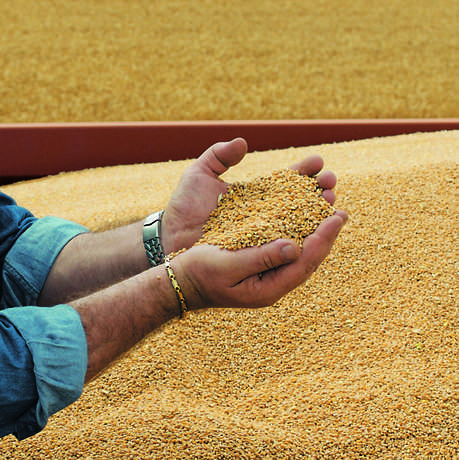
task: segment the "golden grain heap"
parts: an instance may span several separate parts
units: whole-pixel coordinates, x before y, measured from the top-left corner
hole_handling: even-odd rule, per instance
[[[262,460],[361,460],[459,459],[459,298],[457,245],[459,172],[459,131],[408,135],[249,154],[221,177],[228,183],[251,181],[269,171],[286,168],[310,155],[319,154],[338,176],[336,209],[345,209],[350,217],[331,252],[312,277],[277,303],[275,309],[213,309],[196,312],[162,326],[86,387],[79,400],[50,419],[44,431],[20,443],[11,435],[0,440],[1,460],[128,460],[201,459]],[[1,188],[40,216],[51,214],[72,219],[98,232],[141,219],[154,210],[163,209],[190,161],[99,168],[15,184]]]
[[[321,189],[316,178],[301,175],[296,171],[289,169],[275,171],[267,176],[259,177],[252,181],[248,182],[241,181],[230,184],[227,193],[222,196],[217,207],[211,214],[203,229],[203,237],[198,243],[203,244],[214,244],[226,249],[237,249],[261,245],[279,238],[286,238],[293,239],[301,246],[304,239],[315,230],[322,220],[334,213],[333,207],[323,198]]]

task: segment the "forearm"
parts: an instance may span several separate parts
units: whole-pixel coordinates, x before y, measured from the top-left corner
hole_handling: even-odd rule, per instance
[[[87,297],[78,300],[70,304],[79,314],[85,331],[88,349],[88,367],[86,377],[86,382],[92,379],[112,361],[125,352],[152,331],[179,314],[179,309],[177,299],[162,265],[151,269]]]
[[[48,306],[71,301],[133,276],[149,268],[150,266],[145,254],[143,243],[143,222],[137,223],[102,233],[84,233],[75,237],[63,248],[50,271],[39,298],[39,304]]]

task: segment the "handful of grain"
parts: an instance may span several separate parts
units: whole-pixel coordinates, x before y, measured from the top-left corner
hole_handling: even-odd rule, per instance
[[[226,249],[237,249],[254,246],[259,246],[279,238],[287,238],[295,240],[301,248],[304,239],[315,230],[324,219],[334,213],[334,208],[322,197],[322,190],[314,177],[302,176],[296,171],[286,169],[273,172],[267,176],[260,177],[250,182],[236,182],[230,185],[226,194],[222,196],[216,209],[212,212],[203,228],[203,236],[197,244],[214,244]]]

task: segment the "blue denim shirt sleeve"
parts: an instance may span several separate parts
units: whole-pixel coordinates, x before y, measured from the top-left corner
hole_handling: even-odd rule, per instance
[[[37,220],[30,211],[17,205],[14,199],[0,191],[0,261],[2,260],[4,254],[15,240],[35,221]]]
[[[78,313],[69,305],[60,305],[51,308],[29,307],[12,308],[0,312],[0,323],[4,329],[11,329],[0,342],[0,414],[0,437],[12,433],[20,440],[33,435],[44,428],[50,416],[74,402],[82,393],[87,366],[87,354],[85,334]],[[9,352],[4,345],[6,339],[13,348]]]
[[[16,427],[16,420],[20,420],[23,415],[32,407],[36,405],[38,398],[36,387],[33,377],[33,362],[32,357],[19,332],[9,320],[0,313],[0,427],[0,437],[7,434],[12,433],[17,434],[19,430]]]
[[[61,250],[73,237],[87,230],[79,225],[62,219],[49,217],[36,220],[25,213],[23,219],[28,219],[27,229],[21,228],[20,222],[10,222],[18,231],[9,230],[10,240],[14,242],[5,253],[1,280],[2,286],[0,304],[0,437],[10,433],[21,439],[33,435],[46,425],[48,417],[76,400],[81,394],[87,367],[87,352],[86,337],[78,314],[71,306],[64,305],[48,308],[35,306],[50,269]],[[9,220],[0,223],[4,229]]]
[[[26,230],[38,219],[27,210],[17,205],[13,199],[0,191],[0,268],[2,268],[5,257],[15,242],[22,234]],[[0,283],[0,299],[2,295],[2,287]]]

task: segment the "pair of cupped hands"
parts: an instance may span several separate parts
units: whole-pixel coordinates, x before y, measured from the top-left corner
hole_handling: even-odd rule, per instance
[[[184,173],[166,208],[163,218],[161,238],[163,249],[166,254],[185,248],[191,248],[172,259],[172,266],[190,310],[211,307],[261,307],[271,305],[290,291],[307,280],[329,253],[338,235],[348,218],[344,211],[338,210],[331,216],[324,220],[314,232],[304,240],[302,250],[293,240],[281,239],[260,246],[232,251],[220,249],[216,246],[202,245],[191,247],[202,236],[202,227],[217,204],[219,195],[226,192],[228,185],[219,176],[242,160],[247,152],[247,142],[240,137],[228,142],[222,142],[215,144],[203,153]],[[334,189],[337,180],[335,174],[329,171],[322,171],[323,161],[320,156],[311,156],[290,167],[303,175],[316,176],[324,197],[332,206],[335,201]]]

